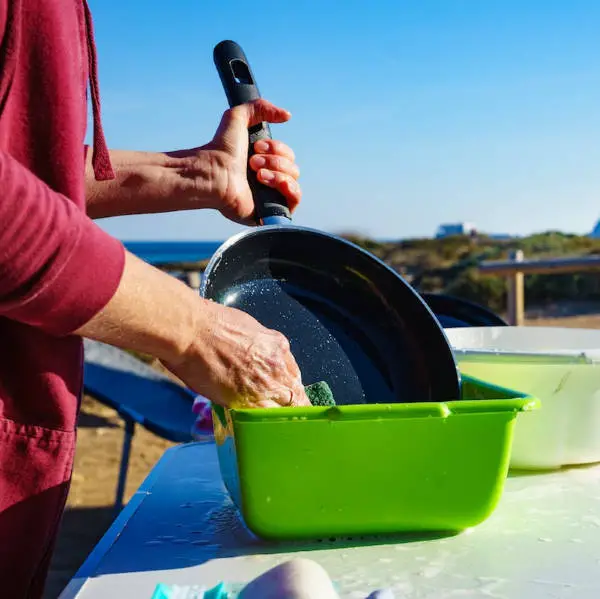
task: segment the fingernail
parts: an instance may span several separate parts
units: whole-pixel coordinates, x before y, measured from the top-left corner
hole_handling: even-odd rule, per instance
[[[266,160],[264,157],[260,156],[255,156],[254,158],[253,156],[253,161],[256,168],[260,168],[266,165]]]
[[[256,152],[260,152],[265,153],[267,152],[269,148],[269,144],[268,142],[263,140],[258,140],[260,141],[256,142],[254,148]]]
[[[269,170],[265,169],[261,169],[260,174],[262,180],[269,182],[274,180],[275,176],[273,172]]]

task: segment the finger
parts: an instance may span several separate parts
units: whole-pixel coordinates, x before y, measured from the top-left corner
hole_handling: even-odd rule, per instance
[[[273,155],[267,155],[255,154],[249,161],[250,166],[255,172],[262,168],[283,173],[295,179],[299,178],[300,174],[298,166],[293,162],[281,156]]]
[[[267,100],[261,98],[248,103],[243,104],[230,109],[232,111],[234,118],[239,118],[244,121],[246,127],[252,126],[262,122],[277,123],[283,123],[287,121],[291,118],[291,113],[288,111],[275,105]]]
[[[224,115],[229,123],[244,129],[262,122],[275,123],[283,123],[287,121],[291,118],[291,113],[283,108],[278,107],[264,99],[259,99],[254,101],[236,106],[226,111]]]
[[[302,407],[311,405],[302,386],[300,385],[296,385],[292,388],[284,388],[275,396],[271,396],[269,399],[278,403],[280,407]]]
[[[241,139],[247,138],[247,128],[264,121],[272,123],[283,123],[291,118],[291,113],[263,99],[259,99],[252,102],[243,104],[226,110],[223,115],[214,137],[212,141],[230,153],[245,156],[247,149],[247,145],[237,143]]]
[[[286,377],[289,382],[289,386],[294,389],[296,389],[299,387],[303,389],[302,380],[302,376],[300,370],[296,361],[294,357],[290,352],[285,357],[285,366],[288,376]]]
[[[294,405],[297,407],[303,407],[312,406],[311,402],[306,394],[304,387],[300,385],[294,394]]]
[[[288,352],[285,358],[287,369],[292,378],[293,382],[291,387],[292,391],[293,405],[298,407],[305,406],[312,406],[311,402],[306,394],[304,386],[302,382],[302,377],[300,369],[292,353]]]
[[[280,141],[271,139],[263,139],[255,142],[254,149],[257,154],[273,154],[282,156],[293,162],[295,161],[295,155],[292,149],[284,143]]]
[[[270,187],[277,189],[287,200],[289,209],[293,212],[301,201],[302,192],[300,187],[296,181],[291,177],[287,175],[266,169],[260,169],[257,173],[257,177],[258,181]]]
[[[256,407],[265,408],[278,408],[283,407],[278,403],[270,399],[259,399],[256,404]]]

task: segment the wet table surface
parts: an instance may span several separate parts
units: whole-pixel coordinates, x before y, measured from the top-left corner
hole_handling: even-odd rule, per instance
[[[273,566],[295,556],[308,557],[320,563],[339,586],[341,597],[363,599],[376,588],[392,588],[397,598],[429,598],[434,599],[480,597],[527,599],[600,598],[600,467],[583,467],[552,473],[509,476],[500,505],[487,521],[475,528],[452,537],[398,537],[356,542],[268,543],[255,539],[243,526],[222,485],[214,444],[187,444],[168,450],[64,591],[60,599],[99,599],[109,597],[150,598],[158,583],[214,585],[221,581],[236,583],[247,581]]]

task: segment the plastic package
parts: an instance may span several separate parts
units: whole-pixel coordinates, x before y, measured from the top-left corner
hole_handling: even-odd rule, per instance
[[[203,586],[193,585],[178,585],[158,584],[151,598],[152,599],[233,599],[237,598],[244,585],[228,585],[221,583],[210,589]]]

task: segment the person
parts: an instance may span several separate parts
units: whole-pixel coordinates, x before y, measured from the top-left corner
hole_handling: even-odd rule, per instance
[[[250,406],[308,405],[299,370],[284,336],[265,328],[247,314],[202,299],[182,283],[136,258],[92,221],[98,217],[206,208],[216,210],[236,222],[249,223],[254,209],[246,178],[248,126],[263,121],[282,123],[291,118],[288,112],[262,99],[224,112],[214,138],[206,145],[189,150],[163,153],[108,151],[102,129],[96,53],[91,15],[86,0],[41,1],[37,0],[0,0],[0,585],[2,597],[35,599],[41,596],[69,486],[75,447],[75,430],[82,385],[82,336],[155,356],[194,391],[225,406],[237,401]],[[280,189],[294,209],[301,199],[296,162],[291,149],[279,141],[260,141],[250,164],[263,184]],[[93,115],[93,148],[84,148],[88,83]]]

